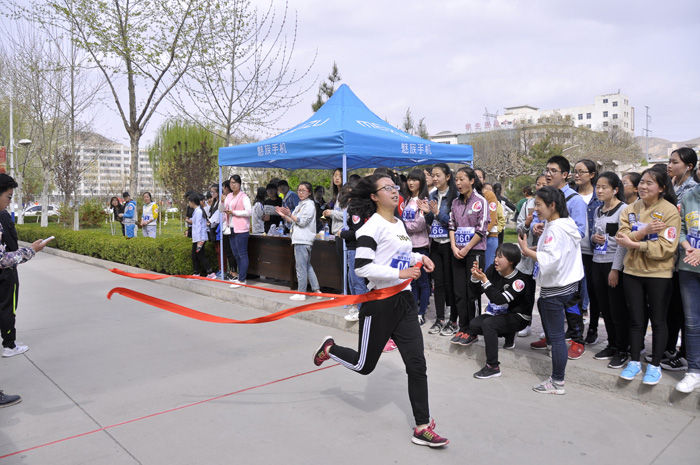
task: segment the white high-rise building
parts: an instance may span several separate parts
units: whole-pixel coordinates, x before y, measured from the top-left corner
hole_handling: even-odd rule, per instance
[[[595,96],[593,104],[566,108],[543,110],[533,106],[525,105],[505,108],[505,114],[496,116],[500,126],[506,128],[521,125],[535,124],[551,119],[563,118],[572,120],[575,126],[599,131],[611,128],[618,129],[634,135],[634,109],[629,102],[629,97],[619,92]]]
[[[131,158],[129,146],[120,144],[98,134],[91,133],[83,135],[78,142],[77,151],[80,161],[80,165],[84,171],[77,193],[79,197],[103,197],[120,196],[123,191],[128,189]],[[147,151],[141,147],[139,154],[138,192],[130,194],[135,197],[148,190],[154,195],[160,194],[162,190],[155,182]]]

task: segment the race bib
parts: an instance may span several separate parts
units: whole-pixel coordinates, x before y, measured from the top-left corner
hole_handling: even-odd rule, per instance
[[[605,240],[603,244],[597,244],[596,242],[593,252],[596,255],[604,255],[607,253],[608,247],[608,236],[606,233],[605,238]]]
[[[475,227],[458,227],[455,232],[455,242],[457,247],[462,248],[466,246],[470,242],[473,237],[475,233]]]
[[[439,239],[448,237],[448,233],[446,229],[442,226],[440,222],[436,220],[434,220],[431,226],[429,236],[430,238]]]
[[[403,221],[407,222],[411,222],[415,221],[417,211],[413,209],[404,209],[402,215],[402,217]]]
[[[532,275],[533,279],[537,278],[537,277],[539,273],[539,264],[540,263],[536,262],[533,269],[533,273]]]
[[[484,312],[493,315],[498,315],[507,313],[508,308],[508,304],[498,305],[494,305],[496,304],[489,303],[486,308]]]
[[[393,257],[390,263],[390,266],[399,270],[403,270],[409,268],[410,264],[410,255],[401,254]]]
[[[631,230],[632,232],[637,231],[642,229],[647,226],[647,223],[646,223],[637,222],[632,225]],[[654,233],[652,234],[646,235],[645,237],[640,240],[644,241],[654,241],[658,240],[658,234]]]
[[[700,248],[700,231],[696,228],[690,228],[687,232],[687,233],[686,237],[689,243],[692,248]]]
[[[147,215],[145,215],[141,218],[145,221],[150,221],[151,219],[151,217]]]

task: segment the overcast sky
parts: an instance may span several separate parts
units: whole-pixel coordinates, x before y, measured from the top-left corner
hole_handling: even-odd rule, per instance
[[[443,130],[463,131],[466,123],[482,122],[485,107],[502,115],[505,107],[527,104],[546,109],[592,104],[595,95],[620,91],[629,96],[636,113],[635,135],[643,135],[645,105],[650,106],[652,136],[681,141],[700,136],[700,1],[690,1],[474,1],[460,0],[429,2],[424,0],[353,2],[310,0],[290,0],[289,5],[299,15],[296,57],[301,68],[318,52],[311,79],[324,79],[336,61],[344,82],[378,115],[399,126],[408,106],[415,118],[424,117],[431,135]],[[317,83],[302,102],[290,110],[281,123],[282,129],[293,126],[311,116],[310,104],[315,98]],[[123,142],[127,140],[119,122],[104,116],[95,121],[96,130]],[[160,120],[152,120],[143,142],[150,140]]]

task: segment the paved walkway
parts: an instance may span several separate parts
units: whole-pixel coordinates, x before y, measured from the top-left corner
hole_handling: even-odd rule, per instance
[[[119,285],[219,315],[245,319],[264,315],[248,299],[273,307],[259,291],[237,292],[222,286],[181,280],[177,286],[205,289],[206,296],[165,283],[146,282],[119,277],[99,267],[44,253],[20,267],[21,290],[18,323],[18,337],[32,348],[24,355],[0,360],[0,386],[8,392],[22,394],[24,402],[0,411],[0,458],[0,464],[249,464],[459,463],[534,463],[697,464],[700,452],[697,407],[656,405],[578,382],[575,368],[569,371],[566,396],[544,396],[529,390],[540,379],[530,349],[511,352],[514,361],[497,380],[472,379],[484,351],[477,347],[452,350],[443,338],[426,337],[432,414],[437,418],[439,432],[452,440],[445,450],[430,450],[409,443],[412,421],[406,390],[405,374],[398,352],[384,354],[375,372],[365,378],[333,364],[316,371],[310,357],[321,337],[332,333],[341,344],[354,345],[356,334],[327,326],[345,325],[341,309],[306,313],[324,325],[293,317],[264,325],[216,325],[191,320],[117,296],[107,302],[107,290]],[[285,298],[273,298],[280,309],[288,305]]]

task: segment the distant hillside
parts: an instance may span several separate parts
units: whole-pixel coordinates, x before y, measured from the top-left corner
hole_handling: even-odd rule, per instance
[[[677,148],[687,146],[695,148],[700,147],[700,137],[699,137],[685,141],[677,142],[670,141],[662,138],[652,137],[648,138],[649,148],[649,152],[651,160],[667,160],[671,151]],[[644,153],[645,150],[645,138],[642,136],[637,136],[635,140]]]

